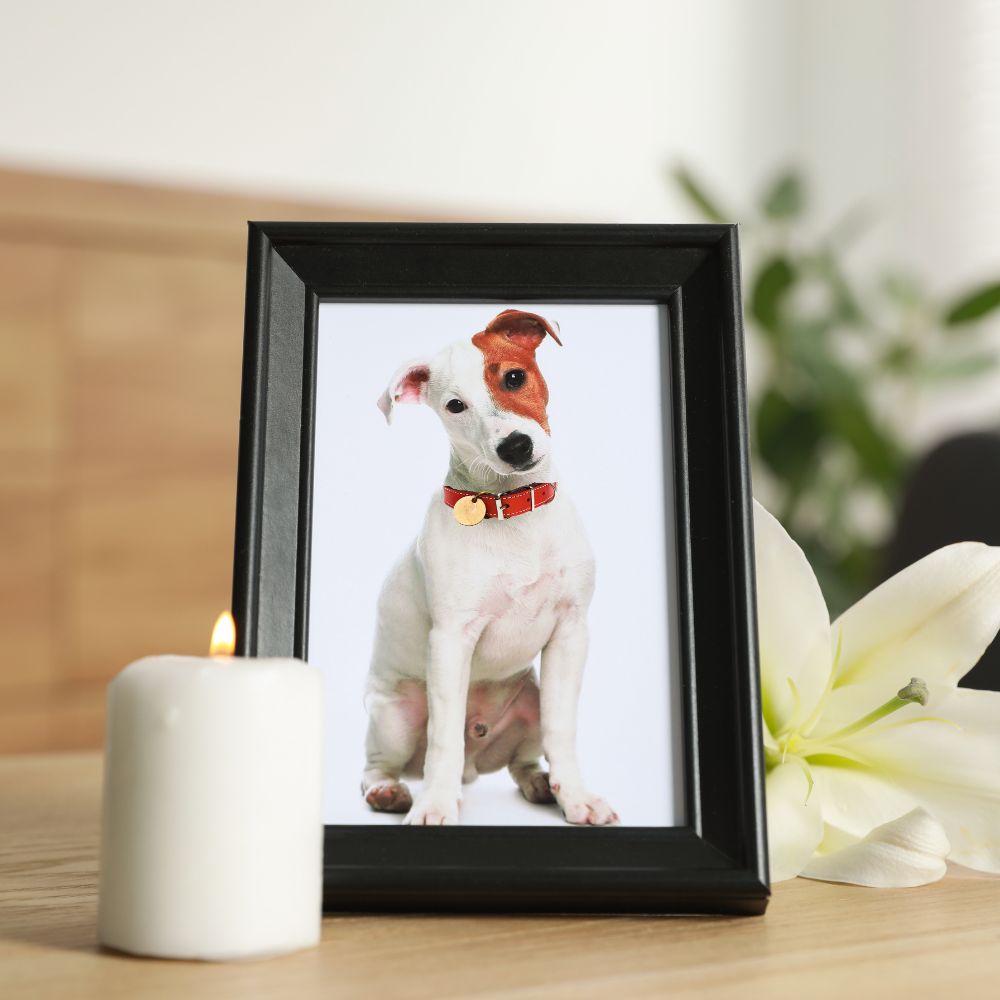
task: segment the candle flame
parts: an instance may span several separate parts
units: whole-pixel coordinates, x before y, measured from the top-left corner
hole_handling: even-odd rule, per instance
[[[212,632],[210,647],[210,656],[232,656],[234,652],[236,643],[236,633],[234,619],[229,611],[224,611],[217,619]]]

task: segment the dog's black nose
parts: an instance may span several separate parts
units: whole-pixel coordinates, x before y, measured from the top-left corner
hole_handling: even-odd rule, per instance
[[[522,467],[531,461],[533,450],[533,443],[531,437],[521,432],[512,432],[497,445],[496,451],[501,460],[515,467]]]

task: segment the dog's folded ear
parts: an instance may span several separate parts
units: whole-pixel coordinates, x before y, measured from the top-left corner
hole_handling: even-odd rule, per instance
[[[514,309],[507,309],[500,313],[488,324],[483,332],[487,334],[500,334],[509,340],[533,351],[539,346],[546,336],[550,336],[562,347],[558,334],[558,324],[550,322],[540,315]]]
[[[377,401],[378,407],[385,417],[387,423],[391,423],[393,408],[396,403],[419,403],[425,401],[427,386],[430,376],[430,367],[428,361],[412,361],[399,368],[390,381],[385,391]]]

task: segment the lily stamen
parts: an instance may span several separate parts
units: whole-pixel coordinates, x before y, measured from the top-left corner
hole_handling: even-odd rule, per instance
[[[917,703],[923,706],[927,704],[929,693],[926,683],[918,678],[912,678],[908,685],[903,688],[892,698],[847,727],[824,737],[827,742],[842,739],[853,735],[869,727],[874,723],[908,705]]]

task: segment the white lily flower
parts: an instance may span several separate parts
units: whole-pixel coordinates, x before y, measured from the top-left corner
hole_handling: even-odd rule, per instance
[[[939,549],[888,580],[831,623],[817,580],[801,550],[770,514],[755,502],[755,533],[768,821],[772,881],[806,877],[881,886],[919,885],[943,876],[945,856],[971,868],[1000,873],[1000,693],[957,688],[957,682],[975,665],[1000,628],[1000,547],[963,542]]]

